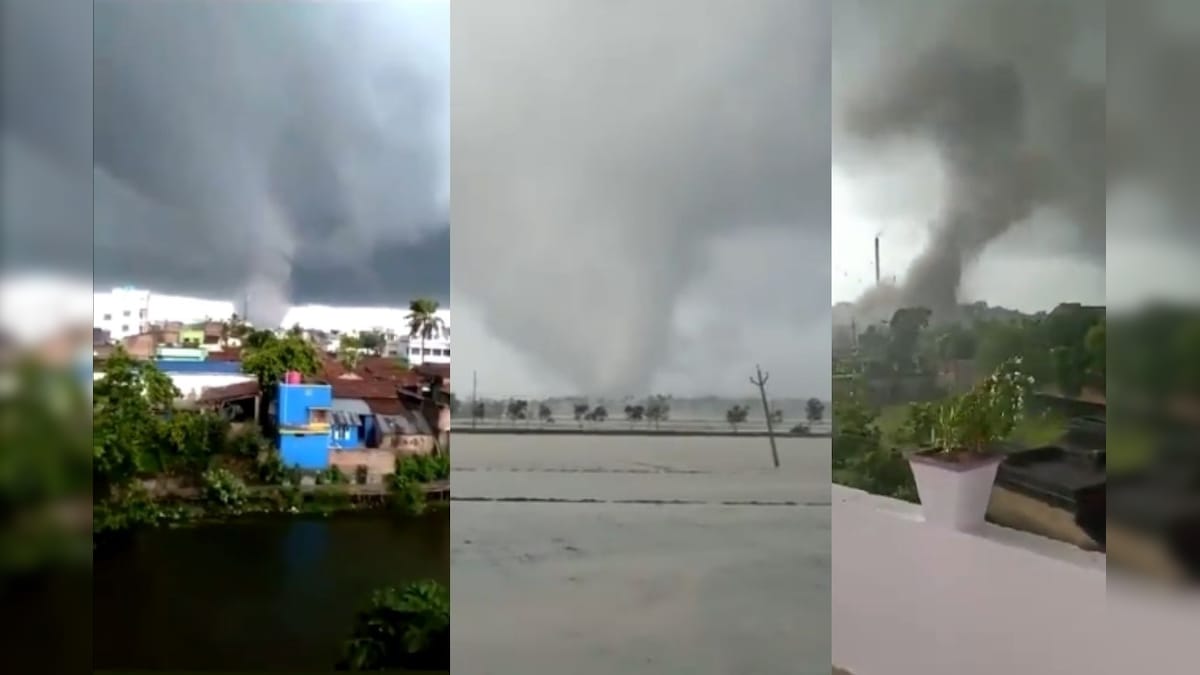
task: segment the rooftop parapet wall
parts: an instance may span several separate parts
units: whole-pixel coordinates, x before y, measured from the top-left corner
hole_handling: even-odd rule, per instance
[[[923,522],[918,506],[834,485],[832,504],[832,662],[857,675],[1012,675],[1019,673],[1101,674],[1113,672],[1106,644],[1109,627],[1106,621],[1106,565],[1104,556],[1037,536],[991,525],[974,535],[935,528]]]

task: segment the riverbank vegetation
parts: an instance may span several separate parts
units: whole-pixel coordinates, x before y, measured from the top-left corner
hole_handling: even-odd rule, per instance
[[[419,456],[398,458],[395,472],[381,485],[367,485],[368,472],[358,469],[349,477],[336,467],[313,473],[285,466],[277,450],[266,440],[256,426],[236,427],[218,413],[175,409],[179,393],[168,377],[149,362],[138,361],[119,351],[105,363],[105,377],[95,382],[93,402],[93,533],[98,534],[137,527],[167,525],[265,513],[328,514],[337,511],[394,506],[406,515],[425,511],[429,484],[449,479],[449,458],[444,454],[434,457]]]
[[[358,613],[350,638],[346,641],[343,658],[337,665],[337,670],[371,671],[394,670],[449,671],[450,641],[450,601],[448,589],[434,581],[424,580],[399,589],[391,587],[380,589],[373,594],[367,607]]]

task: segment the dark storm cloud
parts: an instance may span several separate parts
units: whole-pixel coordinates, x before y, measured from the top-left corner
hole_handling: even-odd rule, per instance
[[[86,278],[91,269],[91,106],[92,26],[91,3],[84,0],[41,1],[37,0],[0,0],[0,258],[6,271],[15,268],[50,269]]]
[[[1124,181],[1137,181],[1168,202],[1182,225],[1175,228],[1176,233],[1200,234],[1195,214],[1200,205],[1200,191],[1196,190],[1196,176],[1200,174],[1200,136],[1195,123],[1200,116],[1200,3],[1159,0],[1133,3],[1114,3],[1110,9],[1109,72],[1107,103],[1109,126],[1109,184],[1114,187]],[[1145,226],[1135,222],[1117,222],[1117,228]]]
[[[94,20],[94,143],[95,272],[97,285],[132,282],[162,291],[229,297],[249,292],[263,321],[277,321],[289,303],[402,304],[417,292],[448,297],[447,179],[448,11],[445,3],[409,2],[308,3],[130,2],[97,2]],[[49,156],[69,156],[79,143],[59,142],[49,104],[35,97],[5,131]],[[54,58],[73,47],[68,40],[31,38],[21,46],[25,63],[55,65]],[[52,68],[32,65],[21,72],[28,87],[55,76]],[[70,61],[66,82],[80,81]]]
[[[487,339],[515,345],[539,366],[585,393],[639,394],[660,380],[674,390],[745,387],[755,359],[796,368],[796,390],[820,391],[828,387],[828,340],[804,341],[800,336],[812,324],[829,320],[829,9],[827,1],[765,0],[713,3],[667,0],[646,3],[539,0],[500,3],[467,0],[453,3],[453,238],[455,294],[481,311],[485,335],[456,333],[456,358],[486,360]],[[729,331],[693,340],[681,339],[708,320],[707,309],[717,310]],[[703,295],[718,274],[722,284],[744,290],[729,304]],[[764,256],[724,240],[786,247],[787,255]],[[759,340],[769,333],[752,327],[783,324],[787,339]],[[732,272],[712,263],[713,256],[732,258]],[[753,291],[776,289],[767,299]]]
[[[1040,209],[1054,212],[1043,224],[1071,234],[1063,240],[1072,254],[1103,262],[1105,251],[1105,204],[1104,5],[1087,0],[1004,1],[1000,0],[891,1],[867,0],[839,4],[834,26],[838,56],[835,60],[835,158],[852,173],[870,163],[883,146],[900,142],[923,144],[937,152],[946,191],[925,249],[910,267],[901,289],[879,289],[863,300],[868,304],[919,303],[939,311],[953,311],[966,267],[1018,223],[1028,223]]]

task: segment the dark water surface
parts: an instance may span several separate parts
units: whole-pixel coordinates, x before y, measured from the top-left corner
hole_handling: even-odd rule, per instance
[[[214,669],[330,671],[338,659],[357,610],[362,608],[375,588],[429,578],[449,583],[450,510],[439,509],[419,518],[402,518],[389,513],[354,514],[323,519],[277,517],[193,528],[149,530],[95,555],[93,598],[94,634],[93,657],[96,670]]]

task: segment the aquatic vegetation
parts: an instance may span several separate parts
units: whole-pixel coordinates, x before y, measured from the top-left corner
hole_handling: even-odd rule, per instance
[[[350,638],[345,644],[343,660],[338,665],[339,670],[369,671],[403,669],[444,670],[449,668],[450,609],[449,589],[434,581],[426,580],[413,583],[400,589],[389,587],[378,590],[372,595],[369,606],[358,614]]]

